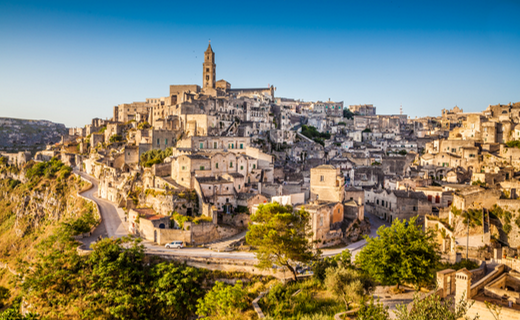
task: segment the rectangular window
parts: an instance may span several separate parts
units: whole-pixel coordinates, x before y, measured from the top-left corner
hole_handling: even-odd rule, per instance
[[[234,162],[230,161],[230,168],[233,168],[233,163]]]
[[[216,163],[215,166],[216,169],[218,169],[218,163]]]
[[[200,166],[200,170],[205,170],[205,167],[204,166]]]
[[[200,143],[200,149],[203,149],[203,143]]]
[[[257,168],[256,167],[255,163],[254,165],[253,163],[253,169]]]
[[[240,147],[240,149],[243,149],[243,144],[241,142]]]
[[[323,217],[320,217],[320,226],[323,226]]]
[[[165,138],[165,145],[168,145],[168,140],[169,139]]]
[[[240,166],[240,170],[243,170],[243,166]]]
[[[184,170],[187,168],[184,166],[182,166],[181,169]]]
[[[320,176],[320,182],[323,182],[324,180],[324,176]]]
[[[214,149],[217,149],[217,142],[214,142]]]
[[[160,139],[158,137],[157,141],[157,145],[160,145]]]
[[[417,211],[417,207],[415,205],[413,208],[413,211]]]

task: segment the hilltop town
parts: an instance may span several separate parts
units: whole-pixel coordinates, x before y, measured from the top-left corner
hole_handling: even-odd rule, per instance
[[[217,80],[216,55],[210,44],[204,54],[202,84],[171,85],[163,97],[146,98],[138,102],[123,103],[113,107],[111,120],[96,118],[83,127],[68,129],[68,133],[60,135],[60,143],[51,143],[45,138],[37,142],[49,145],[34,155],[28,152],[0,152],[9,165],[21,166],[32,160],[38,162],[59,159],[85,177],[93,178],[98,188],[97,197],[107,201],[118,210],[126,233],[147,240],[151,248],[179,241],[190,247],[202,245],[218,251],[241,250],[248,245],[244,238],[252,217],[263,204],[276,203],[290,206],[295,212],[302,209],[310,214],[311,239],[317,249],[342,248],[373,235],[378,225],[390,225],[396,220],[416,221],[424,230],[433,230],[442,258],[455,264],[468,256],[479,264],[479,269],[446,270],[436,276],[444,297],[451,295],[474,302],[470,313],[485,309],[484,301],[505,296],[514,303],[502,309],[503,314],[519,318],[517,305],[520,239],[520,202],[518,198],[520,163],[520,103],[490,105],[480,112],[465,112],[457,106],[437,116],[412,118],[402,113],[381,116],[372,104],[345,105],[343,101],[304,101],[276,96],[276,87],[236,88],[225,80]]]

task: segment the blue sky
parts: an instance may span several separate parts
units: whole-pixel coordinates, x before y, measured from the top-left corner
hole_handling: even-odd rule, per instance
[[[226,79],[235,87],[253,87],[275,85],[277,96],[308,100],[337,100],[346,104],[373,103],[381,114],[398,113],[401,103],[405,113],[412,116],[440,115],[441,109],[457,105],[467,111],[481,111],[491,104],[520,101],[520,3],[516,1],[310,1],[239,1],[235,2],[175,1],[162,2],[154,1],[0,1],[0,116],[51,120],[71,126],[82,126],[95,117],[111,117],[113,105],[168,95],[169,84],[202,84],[202,55],[210,38],[216,55],[217,79]]]

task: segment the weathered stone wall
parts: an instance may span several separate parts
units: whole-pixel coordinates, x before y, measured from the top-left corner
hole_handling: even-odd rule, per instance
[[[163,177],[170,176],[171,174],[171,163],[162,163],[160,164],[154,164],[152,167],[152,173],[156,176]]]

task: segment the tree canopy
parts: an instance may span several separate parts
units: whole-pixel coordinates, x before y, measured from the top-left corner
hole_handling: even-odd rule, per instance
[[[165,158],[171,156],[173,151],[171,147],[164,150],[156,149],[150,150],[141,154],[140,158],[141,164],[144,167],[151,167],[155,164],[157,164],[162,163]]]
[[[432,231],[424,233],[421,228],[416,225],[416,217],[413,217],[408,224],[404,221],[396,218],[391,227],[382,226],[377,230],[378,238],[373,238],[365,237],[367,244],[356,257],[356,264],[376,280],[384,285],[399,285],[406,282],[411,284],[418,285],[424,284],[433,280],[435,266],[439,258],[435,250],[437,245],[435,241]]]
[[[293,212],[292,206],[283,206],[277,203],[271,203],[264,205],[260,205],[256,213],[251,216],[252,223],[246,235],[246,241],[257,249],[255,253],[256,257],[259,261],[258,267],[264,269],[276,266],[287,268],[292,272],[295,280],[298,278],[295,269],[296,263],[309,263],[316,260],[320,253],[319,250],[313,250],[315,243],[309,240],[312,236],[312,232],[309,227],[310,214],[304,210]]]

